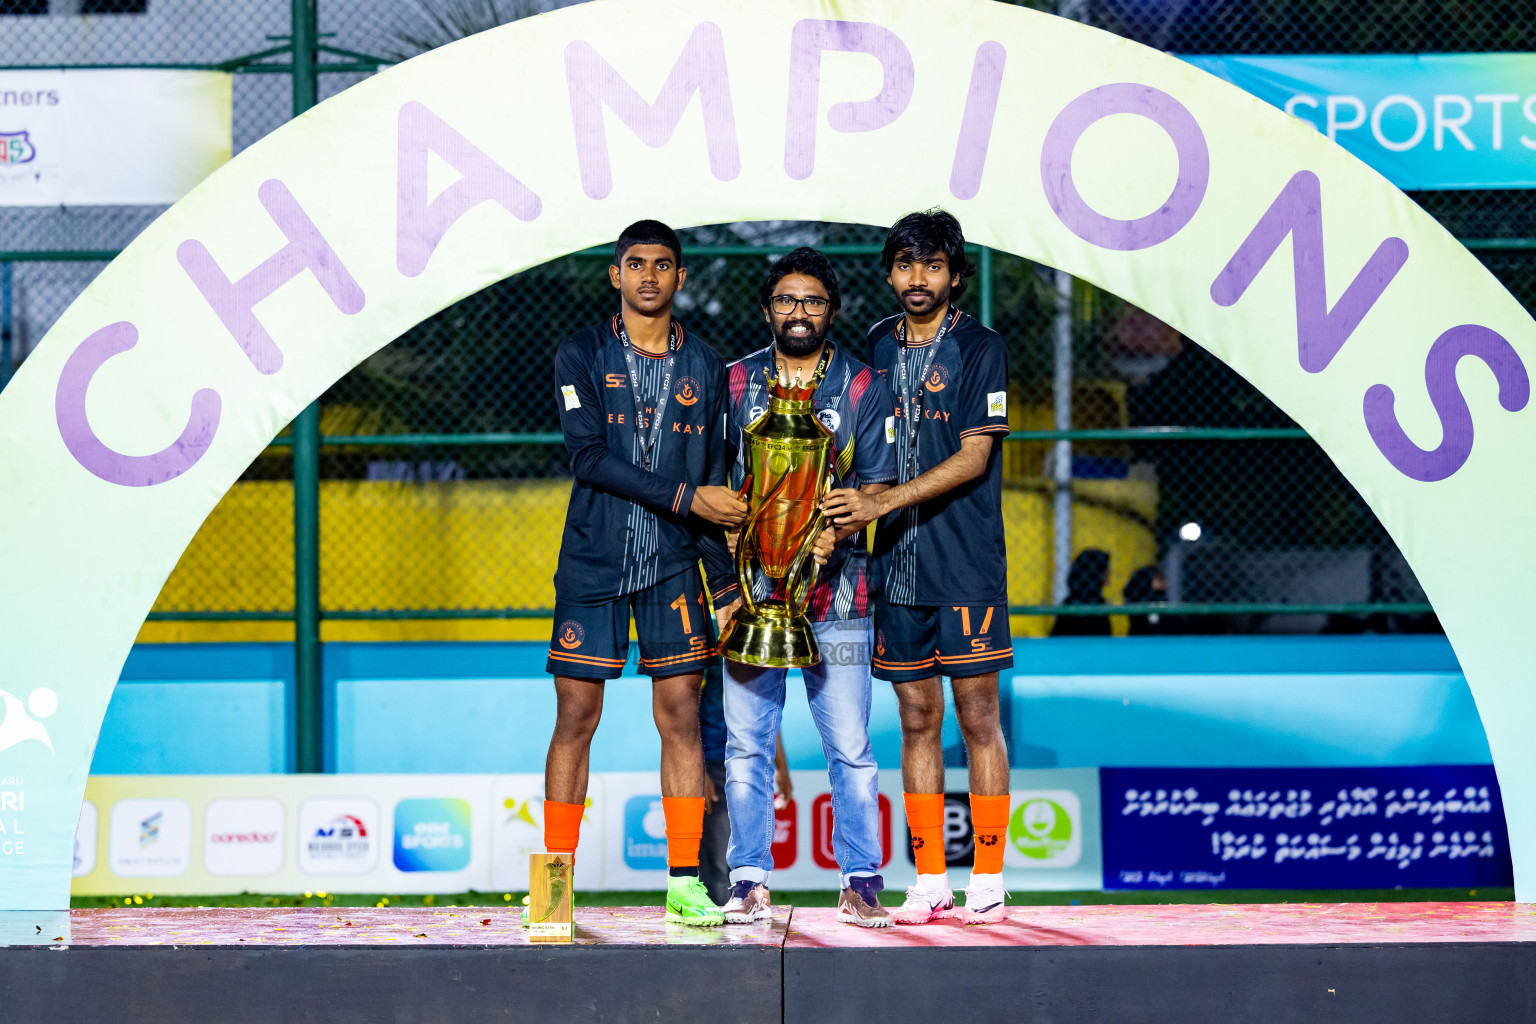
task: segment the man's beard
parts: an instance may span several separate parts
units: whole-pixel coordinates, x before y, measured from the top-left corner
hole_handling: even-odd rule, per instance
[[[825,325],[819,328],[813,321],[802,319],[792,319],[785,322],[774,330],[776,348],[784,355],[795,358],[805,357],[817,351],[824,343],[827,331]],[[798,337],[787,334],[791,326],[803,323],[811,329],[804,337]]]
[[[950,296],[950,288],[945,288],[938,291],[921,290],[921,294],[902,293],[899,297],[905,312],[915,315],[920,315],[929,313],[947,304]],[[918,305],[914,308],[913,299],[917,300]]]

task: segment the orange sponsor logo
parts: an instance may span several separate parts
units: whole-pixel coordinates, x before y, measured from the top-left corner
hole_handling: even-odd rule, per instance
[[[936,393],[943,390],[947,387],[947,371],[942,365],[936,364],[932,368],[928,377],[924,382],[924,388],[931,393]]]
[[[605,375],[605,383],[607,388],[623,388],[626,384],[626,379],[624,375],[620,373],[610,373]]]
[[[579,623],[573,620],[568,620],[561,625],[556,641],[565,649],[572,650],[581,646],[584,641],[584,629]]]
[[[677,402],[686,407],[694,405],[699,399],[697,388],[695,383],[691,378],[685,377],[679,380],[676,395]]]

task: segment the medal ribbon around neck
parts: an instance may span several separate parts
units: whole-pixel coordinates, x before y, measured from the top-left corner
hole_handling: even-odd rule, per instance
[[[900,388],[903,414],[908,419],[904,435],[906,441],[905,462],[909,480],[916,476],[917,441],[922,425],[924,394],[922,384],[926,379],[939,344],[958,320],[961,313],[957,308],[951,307],[944,318],[937,333],[926,345],[927,350],[922,357],[922,370],[916,377],[918,384],[916,396],[912,395],[911,376],[908,369],[906,328],[908,319],[903,315],[895,330],[898,344],[898,383]]]
[[[676,354],[681,345],[682,335],[678,322],[674,319],[670,322],[668,344],[660,395],[650,419],[648,431],[642,432],[641,423],[646,418],[638,365],[633,346],[623,322],[622,313],[614,317],[615,329],[623,349],[630,377],[632,394],[636,412],[636,431],[642,447],[642,469],[650,472],[656,448],[659,442],[667,402],[671,395],[672,381]]]

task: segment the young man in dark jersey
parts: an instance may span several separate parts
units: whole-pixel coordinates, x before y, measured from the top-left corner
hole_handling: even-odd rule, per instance
[[[879,827],[877,771],[868,732],[871,692],[869,661],[872,643],[865,539],[861,530],[827,528],[818,539],[817,562],[823,564],[807,608],[823,658],[803,671],[810,707],[828,761],[833,811],[832,845],[842,876],[838,920],[866,927],[889,927],[892,917],[880,904],[882,850]],[[769,373],[784,382],[821,380],[812,399],[817,418],[833,434],[832,467],[834,485],[876,493],[895,479],[893,397],[872,369],[827,341],[828,329],[841,304],[837,276],[825,255],[802,247],[773,262],[760,289],[760,303],[774,342],[729,366],[729,413],[730,438],[739,448],[743,430],[762,416],[770,404]],[[772,917],[768,880],[773,865],[774,753],[785,697],[787,669],[755,667],[725,660],[724,710],[728,730],[725,791],[731,820],[730,865],[731,896],[723,909],[727,923],[745,923]],[[719,612],[722,625],[741,602],[733,564],[705,554],[712,590],[733,600]],[[773,582],[755,567],[754,598],[775,597]],[[739,456],[731,481],[740,486],[746,472]]]
[[[549,853],[575,854],[587,788],[590,743],[602,710],[604,680],[619,677],[627,658],[631,613],[640,639],[639,671],[653,677],[653,712],[661,743],[661,782],[669,867],[666,920],[687,925],[719,925],[723,919],[697,877],[704,808],[699,702],[702,673],[716,651],[698,565],[703,545],[724,546],[721,529],[739,526],[747,508],[725,484],[731,459],[724,434],[726,394],[725,365],[715,351],[671,317],[672,298],[687,277],[676,233],[657,221],[639,221],[621,233],[608,277],[622,299],[620,313],[562,342],[555,359],[555,395],[574,478],[555,579],[554,631],[547,666],[556,688],[557,716],[546,765],[544,842]]]
[[[890,228],[881,259],[904,313],[875,324],[869,335],[871,363],[888,382],[896,396],[897,486],[873,495],[847,489],[831,491],[822,506],[842,528],[878,519],[872,565],[881,592],[875,604],[874,674],[895,683],[901,719],[904,798],[918,876],[903,905],[892,913],[898,924],[918,924],[947,917],[994,924],[1007,913],[1001,871],[1009,807],[1009,765],[999,716],[998,671],[1013,666],[1007,606],[1007,566],[1001,505],[1001,437],[1007,434],[1007,356],[1001,337],[952,304],[964,293],[968,267],[960,225],[951,214],[937,210],[907,215]],[[942,675],[950,676],[959,723],[968,751],[975,858],[964,909],[955,908],[943,848]]]

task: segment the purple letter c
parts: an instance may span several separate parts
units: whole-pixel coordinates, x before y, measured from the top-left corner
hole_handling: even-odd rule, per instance
[[[130,322],[119,322],[104,327],[86,338],[67,359],[56,388],[56,420],[65,446],[81,466],[104,481],[122,486],[143,487],[164,483],[184,473],[199,461],[210,445],[219,425],[221,398],[213,389],[202,388],[194,394],[188,423],[176,441],[160,452],[143,456],[124,455],[105,446],[93,431],[86,416],[86,394],[91,381],[104,362],[138,344],[138,330]]]
[[[1186,225],[1199,208],[1209,181],[1209,152],[1202,132],[1191,112],[1169,94],[1146,85],[1119,83],[1097,87],[1072,100],[1059,114],[1046,134],[1041,161],[1042,180],[1049,204],[1062,223],[1082,239],[1102,248],[1118,251],[1132,251],[1152,247],[1172,237]],[[1178,154],[1179,174],[1170,196],[1157,211],[1132,221],[1106,217],[1089,207],[1078,192],[1072,179],[1071,160],[1076,144],[1089,127],[1105,117],[1122,113],[1139,114],[1157,123],[1171,138]]]

